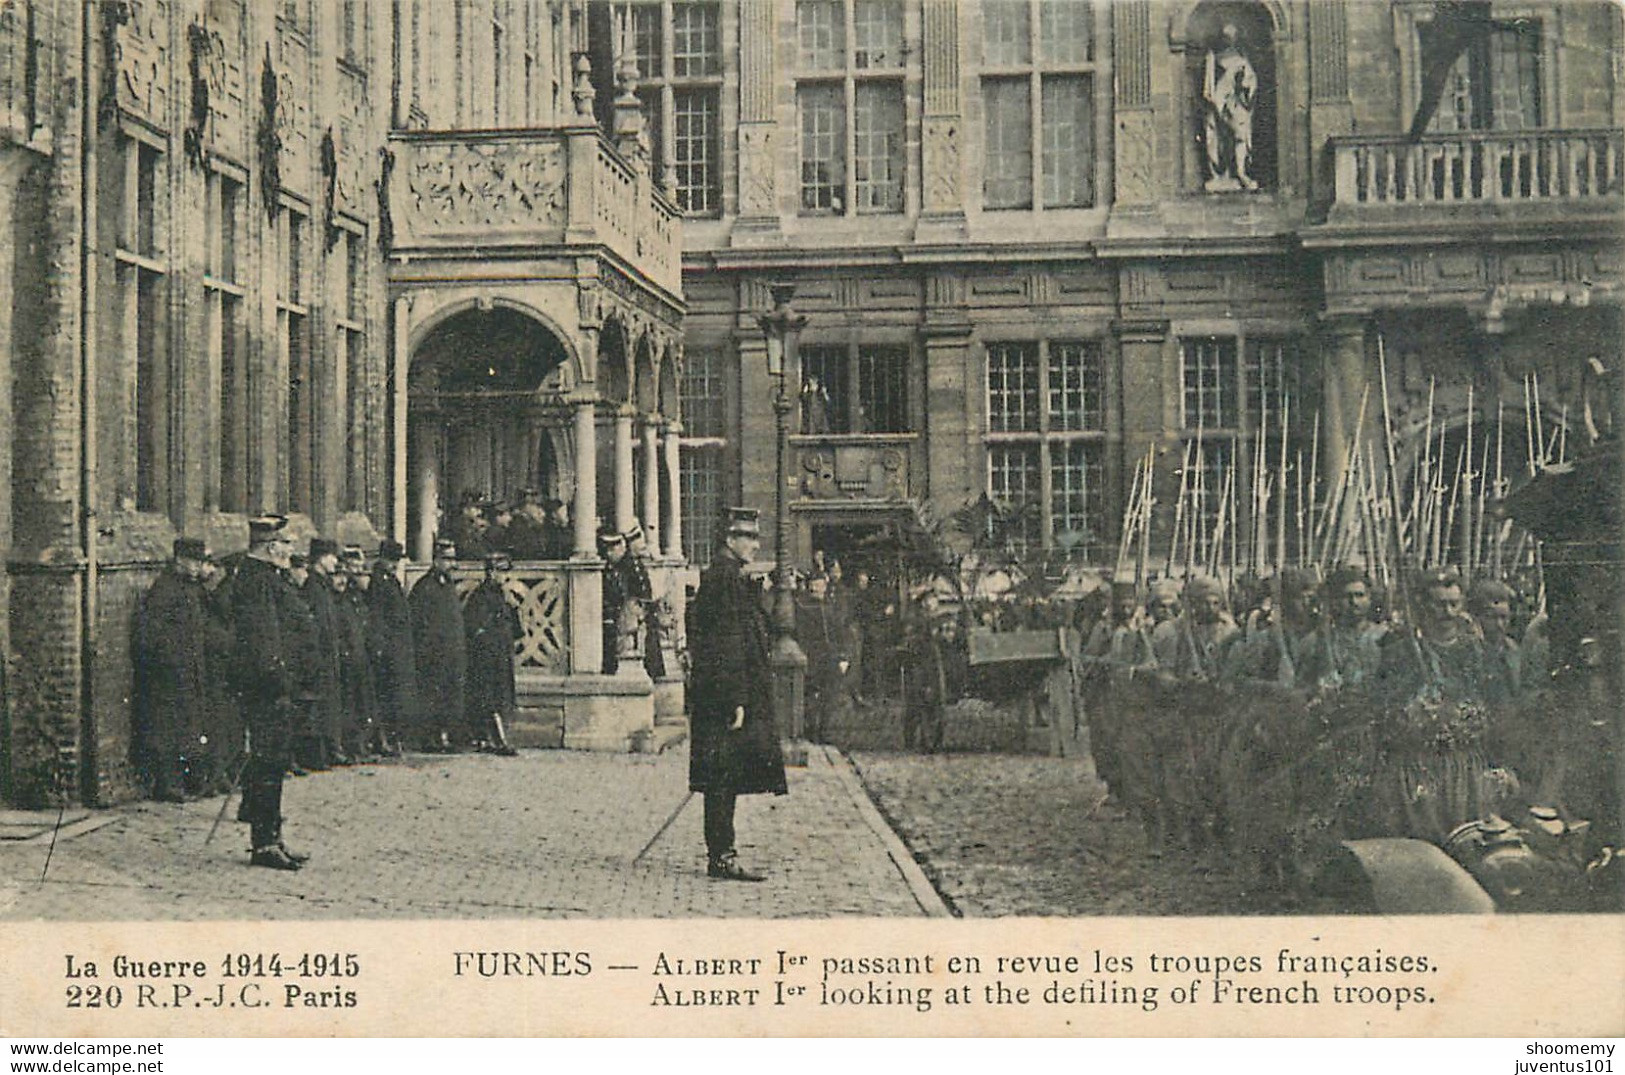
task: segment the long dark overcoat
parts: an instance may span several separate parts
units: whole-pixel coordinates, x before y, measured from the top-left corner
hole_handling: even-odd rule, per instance
[[[704,574],[690,610],[690,652],[692,657],[690,789],[739,794],[787,793],[786,777],[772,705],[769,633],[759,587],[743,573],[741,562],[724,551]],[[745,709],[743,727],[731,729],[737,706]]]
[[[512,721],[515,704],[514,645],[520,628],[518,615],[505,598],[500,582],[488,577],[470,595],[463,609],[466,636],[467,668],[465,691],[467,722],[476,736],[484,737],[491,731],[488,722],[493,713],[501,716],[504,722]]]
[[[343,628],[340,622],[338,608],[339,597],[333,589],[331,580],[312,571],[303,588],[314,626],[314,645],[305,659],[311,663],[306,672],[306,680],[314,700],[311,734],[335,745],[342,741],[345,716],[342,700],[342,662]]]
[[[365,598],[368,609],[368,642],[376,686],[376,698],[380,720],[391,731],[416,727],[421,721],[412,615],[405,592],[394,572],[379,564],[374,570]]]
[[[436,733],[456,730],[463,721],[466,666],[466,640],[462,604],[449,574],[431,571],[414,586],[409,597],[418,675],[418,686],[424,730]]]
[[[275,565],[250,557],[244,559],[233,578],[230,593],[235,641],[233,669],[255,754],[265,760],[286,759],[291,753],[292,735],[290,698],[294,688],[282,627],[304,602],[301,594]]]
[[[370,626],[365,594],[354,585],[342,592],[333,594],[340,632],[340,697],[344,738],[340,740],[347,745],[362,745],[377,720],[377,704],[368,637]]]
[[[133,648],[137,726],[137,756],[155,777],[159,766],[173,766],[194,754],[209,722],[208,644],[210,635],[202,585],[170,571],[163,572],[144,596],[137,610]]]

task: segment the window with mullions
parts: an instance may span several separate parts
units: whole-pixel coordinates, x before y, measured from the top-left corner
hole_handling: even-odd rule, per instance
[[[1297,497],[1299,449],[1308,433],[1300,375],[1300,350],[1295,338],[1278,336],[1195,336],[1180,339],[1183,394],[1181,419],[1192,471],[1188,492],[1195,510],[1192,526],[1197,538],[1210,539],[1215,532],[1227,484],[1234,489],[1231,512],[1247,513],[1237,505],[1250,504],[1255,470],[1279,481],[1282,421],[1286,417],[1288,497]],[[1246,545],[1252,535],[1239,533],[1232,535]],[[1281,495],[1277,488],[1271,492],[1278,511]],[[1231,527],[1238,515],[1229,514]]]
[[[368,374],[365,322],[365,238],[363,233],[341,229],[330,263],[343,267],[342,292],[337,296],[340,315],[336,318],[334,359],[338,376],[346,385],[345,410],[345,478],[343,504],[346,511],[367,512],[369,453],[368,422],[373,410],[369,393],[372,381]]]
[[[910,356],[908,345],[837,345],[804,346],[799,350],[802,369],[802,432],[806,434],[897,434],[911,432],[907,387]]]
[[[115,249],[113,261],[114,280],[111,331],[118,341],[115,348],[130,357],[123,404],[112,413],[125,413],[122,465],[117,467],[119,496],[141,511],[166,512],[170,509],[170,459],[173,434],[175,378],[168,345],[167,290],[169,284],[162,228],[165,157],[158,148],[135,137],[121,134],[110,160],[113,207],[108,220]]]
[[[720,352],[707,349],[696,349],[686,353],[679,387],[680,405],[685,438],[722,438],[726,436],[725,421],[726,389]]]
[[[983,165],[983,206],[989,209],[1011,209],[1088,207],[1094,205],[1094,51],[1092,6],[1082,0],[986,0],[982,9],[982,95],[985,154]]]
[[[710,562],[718,541],[717,518],[722,509],[725,491],[724,472],[727,447],[726,434],[727,391],[723,351],[712,349],[690,349],[686,354],[678,387],[683,427],[680,443],[679,482],[683,523],[684,555],[690,563],[702,566]]]
[[[632,5],[632,37],[641,83],[638,93],[643,103],[656,173],[685,213],[697,216],[714,216],[721,212],[721,139],[720,100],[722,76],[722,54],[719,3],[665,0]]]
[[[217,455],[212,475],[212,502],[223,512],[243,512],[248,510],[249,439],[250,435],[249,367],[246,361],[243,311],[246,291],[238,279],[238,257],[244,184],[233,178],[211,170],[205,180],[205,346],[218,390],[218,428]]]
[[[902,212],[904,205],[905,174],[903,72],[903,6],[893,0],[797,0],[797,89],[801,160],[800,201],[802,213],[843,215]]]
[[[1542,36],[1540,20],[1527,18],[1495,22],[1488,33],[1475,37],[1459,54],[1448,75],[1429,128],[1433,132],[1536,129],[1542,126],[1541,78]],[[1431,22],[1417,28],[1424,66],[1439,48],[1461,48],[1454,36],[1441,34]]]
[[[285,374],[286,396],[285,426],[286,450],[281,503],[290,512],[309,512],[313,505],[312,486],[317,393],[313,375],[308,308],[304,291],[308,238],[308,217],[286,205],[278,212],[277,231],[279,262],[277,269],[278,294],[276,299],[278,339]]]
[[[1057,550],[1072,558],[1099,558],[1105,525],[1104,470],[1106,403],[1104,360],[1098,343],[1086,340],[998,342],[987,347],[987,494],[1015,513],[1025,551]]]

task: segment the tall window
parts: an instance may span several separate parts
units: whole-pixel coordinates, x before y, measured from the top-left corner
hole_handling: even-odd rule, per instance
[[[1018,514],[1028,549],[1054,550],[1074,558],[1097,559],[1102,553],[1105,530],[1104,468],[1106,401],[1104,362],[1098,342],[1086,340],[1045,340],[991,343],[987,349],[987,494]]]
[[[248,511],[250,411],[248,373],[244,344],[244,305],[247,292],[240,281],[240,255],[243,195],[243,184],[236,179],[212,170],[206,177],[205,208],[205,266],[204,285],[206,346],[218,393],[218,443],[213,478],[213,503],[224,512]]]
[[[167,256],[162,241],[164,155],[157,148],[127,134],[118,138],[118,173],[114,178],[117,202],[115,265],[120,339],[124,353],[133,360],[133,381],[127,381],[126,412],[134,421],[126,423],[126,464],[120,471],[121,496],[132,498],[138,511],[167,512],[170,506],[169,484],[173,426],[172,400],[175,387],[166,335]]]
[[[359,65],[364,62],[365,50],[364,46],[365,16],[364,0],[342,0],[340,12],[340,58],[352,64]]]
[[[656,170],[685,214],[713,217],[721,212],[721,150],[720,91],[722,76],[720,5],[712,0],[663,0],[638,4],[632,8],[633,39],[640,77],[639,97],[643,100]]]
[[[904,205],[903,5],[893,0],[800,0],[796,3],[798,62],[796,88],[800,130],[800,205],[803,213],[841,215],[902,212]]]
[[[288,511],[309,512],[313,506],[314,417],[316,412],[316,387],[313,376],[309,330],[309,313],[305,292],[306,262],[309,256],[308,217],[288,205],[278,213],[279,266],[277,276],[277,307],[278,339],[286,373],[286,461],[282,502]]]
[[[911,432],[908,385],[910,351],[907,345],[840,344],[804,346],[800,349],[803,382],[801,392],[802,432],[808,434],[891,434]]]
[[[1308,432],[1299,373],[1300,361],[1296,340],[1272,336],[1194,336],[1180,339],[1182,378],[1182,424],[1194,475],[1189,494],[1193,499],[1199,540],[1214,534],[1227,489],[1233,489],[1236,518],[1250,515],[1245,505],[1253,502],[1254,485],[1265,479],[1273,513],[1282,505],[1281,444],[1283,416],[1286,420],[1287,471],[1284,496],[1293,503],[1288,514],[1295,517],[1299,486],[1307,499],[1311,475],[1299,473],[1299,451]],[[1251,538],[1248,534],[1235,535],[1244,546]]]
[[[717,547],[718,521],[726,491],[723,482],[726,441],[726,388],[721,351],[698,348],[687,352],[679,389],[683,423],[679,474],[683,523],[684,555],[691,564],[708,564]]]
[[[364,512],[368,510],[368,427],[371,410],[365,330],[365,243],[363,234],[346,228],[341,230],[329,263],[343,267],[340,291],[334,297],[334,308],[340,312],[335,321],[335,358],[339,375],[346,387],[345,406],[345,492],[341,503],[347,511]]]
[[[1456,57],[1429,128],[1436,132],[1533,129],[1542,126],[1541,74],[1542,34],[1540,19],[1521,19],[1495,22],[1489,33],[1477,37]],[[1453,41],[1443,41],[1432,23],[1418,27],[1424,67],[1428,57],[1441,47],[1460,47]]]
[[[983,205],[989,209],[1011,209],[1088,207],[1095,203],[1094,96],[1095,60],[1092,7],[1084,0],[985,0],[982,9],[983,48],[981,82],[986,156],[983,162]]]

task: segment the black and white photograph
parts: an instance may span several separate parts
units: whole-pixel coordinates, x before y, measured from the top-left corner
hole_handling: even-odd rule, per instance
[[[839,920],[1210,919],[1214,939],[1278,917],[1378,923],[1393,916],[1584,916],[1615,939],[1625,903],[1625,521],[1625,14],[1599,0],[0,0],[0,925],[295,923],[459,923],[583,920]],[[804,1002],[916,1008],[935,968],[902,955],[868,968],[826,959]],[[1268,947],[1262,973],[1353,989],[1335,957]],[[721,975],[772,992],[769,965],[686,969],[649,949],[641,971]],[[1129,1001],[1097,947],[1072,1003]],[[515,974],[498,951],[447,954],[457,977]],[[53,940],[37,957],[54,990],[87,962]],[[1214,1005],[1239,985],[1204,963]],[[1594,1025],[1625,1027],[1617,1002]]]

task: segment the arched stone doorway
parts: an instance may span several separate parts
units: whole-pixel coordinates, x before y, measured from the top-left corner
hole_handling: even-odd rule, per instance
[[[567,501],[574,489],[570,412],[563,398],[571,380],[568,349],[549,328],[518,310],[498,307],[460,311],[434,326],[414,349],[408,380],[408,514],[412,557],[427,560],[434,536],[446,528],[464,495],[513,501],[527,487]]]

